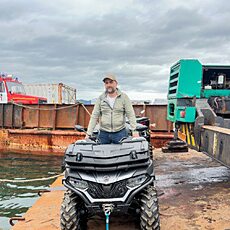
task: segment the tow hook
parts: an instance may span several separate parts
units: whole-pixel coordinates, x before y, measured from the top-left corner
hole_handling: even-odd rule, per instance
[[[113,210],[114,206],[113,204],[103,204],[102,207],[105,214],[106,220],[106,230],[109,230],[109,219],[110,215]]]
[[[11,217],[9,220],[10,225],[13,226],[15,225],[13,221],[25,221],[25,218],[18,216],[16,217]]]
[[[39,190],[38,193],[39,197],[40,196],[44,193],[50,192],[50,190]]]

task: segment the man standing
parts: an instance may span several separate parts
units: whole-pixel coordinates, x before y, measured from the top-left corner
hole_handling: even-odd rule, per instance
[[[99,119],[100,130],[99,135],[99,139],[102,144],[109,144],[111,143],[118,144],[122,138],[127,137],[127,133],[125,127],[126,115],[130,123],[131,129],[133,133],[133,136],[138,136],[138,132],[135,132],[136,126],[136,119],[133,107],[130,100],[126,94],[120,91],[117,87],[118,84],[115,76],[110,74],[106,76],[103,80],[105,88],[105,92],[98,98],[94,107],[88,127],[87,132],[88,135],[92,135],[94,129]]]

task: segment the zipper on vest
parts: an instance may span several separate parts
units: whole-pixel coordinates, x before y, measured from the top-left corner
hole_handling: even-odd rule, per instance
[[[113,115],[113,111],[111,111],[111,130],[113,133],[113,120],[112,119]]]

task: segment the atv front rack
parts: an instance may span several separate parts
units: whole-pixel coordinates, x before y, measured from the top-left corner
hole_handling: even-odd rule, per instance
[[[81,142],[77,142],[69,146],[66,151],[65,158],[66,168],[82,170],[110,171],[133,168],[145,167],[149,165],[150,158],[149,147],[147,140],[140,139],[140,141],[129,142],[125,142],[121,144],[101,145],[89,145],[81,144]]]

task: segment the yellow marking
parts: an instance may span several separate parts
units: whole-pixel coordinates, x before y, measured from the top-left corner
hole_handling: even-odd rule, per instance
[[[182,127],[182,131],[185,135],[185,125],[183,123]]]
[[[218,134],[214,133],[214,139],[213,143],[214,141],[213,146],[213,154],[215,157],[217,150],[217,140],[218,142],[217,137],[217,135]]]
[[[188,124],[186,122],[186,129],[187,143],[190,145],[191,144],[189,132],[188,128]]]
[[[191,134],[192,126],[192,124],[190,124],[190,132],[192,145],[193,146],[195,147],[196,146],[195,143],[195,139],[193,134]]]
[[[192,146],[195,146],[195,140],[193,135],[191,135],[191,138]]]

